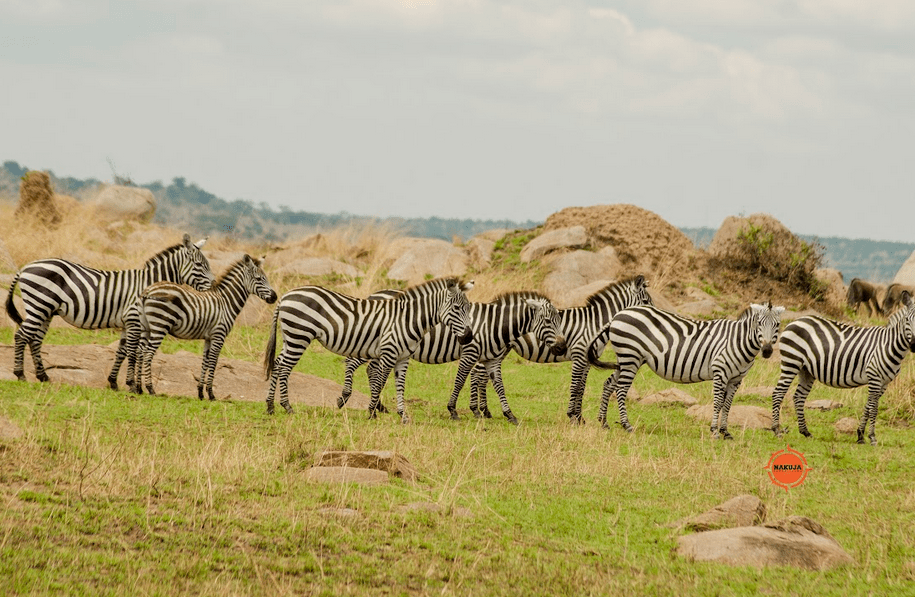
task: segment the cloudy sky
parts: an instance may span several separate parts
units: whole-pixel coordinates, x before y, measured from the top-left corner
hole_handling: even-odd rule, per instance
[[[0,0],[0,158],[64,176],[112,180],[112,170],[141,184],[181,176],[218,196],[310,211],[364,215],[539,220],[567,206],[628,202],[653,211],[676,226],[719,226],[725,216],[769,212],[797,233],[915,242],[915,2],[908,0],[755,0],[488,1],[480,0],[165,0],[124,2],[92,0]]]

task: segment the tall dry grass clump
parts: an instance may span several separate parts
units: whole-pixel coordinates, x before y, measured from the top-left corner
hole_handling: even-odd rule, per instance
[[[23,176],[20,185],[20,200],[15,215],[18,219],[27,218],[31,220],[33,225],[42,225],[46,227],[55,227],[61,220],[61,216],[54,202],[54,192],[51,185],[50,177],[46,172],[36,171],[30,171]]]

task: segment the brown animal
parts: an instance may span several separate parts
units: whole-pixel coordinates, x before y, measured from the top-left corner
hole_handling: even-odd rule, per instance
[[[850,308],[856,312],[860,304],[864,303],[868,308],[871,318],[876,314],[883,315],[884,311],[881,307],[877,296],[878,290],[877,286],[869,282],[857,278],[853,278],[849,285],[847,293],[847,303]]]
[[[888,286],[886,290],[886,294],[883,301],[882,306],[883,311],[886,315],[890,315],[901,303],[901,297],[903,292],[908,291],[911,295],[915,296],[915,287],[894,283]]]

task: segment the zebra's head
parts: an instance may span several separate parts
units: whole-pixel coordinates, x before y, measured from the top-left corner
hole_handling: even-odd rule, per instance
[[[899,325],[896,320],[899,319],[904,327],[905,338],[911,352],[915,352],[915,301],[908,291],[903,291],[900,296],[899,302],[903,308],[896,311],[890,318],[889,325]]]
[[[757,341],[761,348],[761,353],[764,358],[769,358],[772,354],[774,349],[774,345],[777,341],[780,327],[780,317],[786,308],[782,307],[773,307],[770,301],[767,305],[755,304],[751,304],[749,312],[755,324],[755,336]]]
[[[559,312],[547,298],[528,298],[524,300],[529,308],[534,309],[534,318],[531,328],[536,338],[543,344],[551,346],[550,350],[553,355],[560,356],[566,353],[567,345],[565,338],[557,333],[561,322]]]
[[[188,234],[184,234],[183,238],[182,247],[179,252],[178,272],[180,278],[177,282],[189,285],[200,291],[205,291],[210,289],[215,280],[208,261],[200,249],[208,239],[206,237],[196,243],[192,243]]]
[[[276,302],[277,298],[277,294],[271,287],[261,266],[265,257],[255,259],[245,254],[244,261],[244,267],[245,269],[244,280],[247,291],[251,294],[255,294],[267,303],[272,304]]]
[[[648,284],[643,275],[641,274],[630,280],[630,281],[633,296],[635,303],[626,306],[649,305],[653,305],[653,301],[648,291]]]
[[[465,345],[472,341],[473,337],[470,314],[470,303],[465,293],[473,288],[474,284],[473,280],[462,284],[458,279],[449,279],[438,311],[440,321],[450,328],[457,337],[460,344]]]

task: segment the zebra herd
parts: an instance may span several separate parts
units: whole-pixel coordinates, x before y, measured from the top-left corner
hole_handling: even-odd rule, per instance
[[[140,270],[102,271],[61,259],[42,259],[26,265],[12,278],[5,310],[18,327],[14,339],[14,375],[24,381],[24,349],[29,346],[38,380],[49,381],[39,350],[54,315],[79,328],[120,328],[122,333],[108,383],[115,390],[122,361],[128,360],[127,382],[132,393],[153,392],[150,363],[165,335],[205,340],[197,397],[214,400],[213,380],[220,351],[249,295],[255,295],[275,307],[263,365],[270,384],[266,400],[268,414],[273,414],[275,395],[289,414],[288,376],[313,340],[347,359],[343,392],[337,404],[342,408],[351,394],[354,371],[366,362],[371,394],[369,417],[387,411],[380,400],[381,391],[393,370],[397,388],[397,411],[404,423],[410,420],[405,409],[405,378],[410,359],[428,363],[460,362],[447,409],[457,419],[456,401],[468,377],[471,381],[470,410],[478,417],[489,417],[485,390],[490,381],[498,393],[504,417],[518,423],[507,402],[500,365],[510,351],[537,363],[572,362],[567,415],[572,422],[582,422],[582,398],[590,367],[615,370],[603,385],[598,421],[605,427],[610,396],[616,396],[620,426],[631,433],[625,398],[637,372],[645,364],[662,378],[679,383],[714,382],[712,434],[728,440],[727,419],[734,395],[759,353],[768,358],[779,343],[782,369],[772,397],[772,431],[781,436],[780,406],[795,377],[800,379],[793,398],[800,432],[809,437],[803,404],[815,380],[836,388],[868,387],[868,400],[856,435],[861,444],[869,425],[869,443],[876,445],[875,422],[879,400],[915,344],[915,302],[907,291],[900,293],[900,307],[885,326],[860,327],[811,315],[790,322],[778,338],[783,307],[753,303],[735,320],[695,321],[654,307],[643,275],[611,283],[588,298],[584,306],[557,310],[547,298],[533,291],[508,292],[487,303],[470,303],[465,294],[474,284],[451,277],[432,280],[403,290],[383,290],[363,300],[317,286],[302,286],[277,297],[261,267],[263,260],[245,255],[216,280],[201,249],[206,239],[193,243],[186,234],[181,243],[155,254]],[[17,283],[24,303],[25,319],[12,302]],[[599,356],[609,344],[617,356],[615,364],[601,361]],[[282,335],[282,350],[276,355],[278,333]]]

